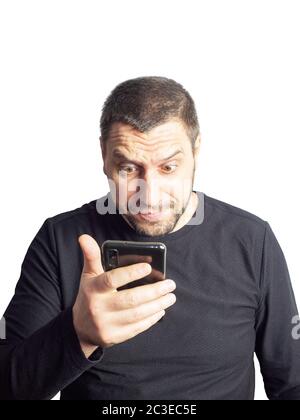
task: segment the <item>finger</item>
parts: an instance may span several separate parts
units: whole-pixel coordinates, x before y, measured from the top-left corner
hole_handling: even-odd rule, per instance
[[[134,281],[135,282],[130,283],[118,288],[118,291],[126,290],[135,288],[144,285],[150,285],[165,279],[165,274],[159,270],[158,270],[153,267],[152,266],[152,270],[150,274],[142,279]]]
[[[95,288],[99,291],[103,291],[114,290],[121,286],[129,283],[135,280],[142,278],[150,273],[152,269],[151,265],[147,263],[139,263],[123,267],[119,267],[105,272],[100,275],[95,281]]]
[[[164,280],[164,275],[161,271],[156,269],[153,267],[152,266],[152,270],[151,277],[152,277],[157,281]]]
[[[134,323],[126,325],[120,329],[121,332],[117,340],[119,342],[123,342],[134,337],[150,328],[155,324],[165,315],[165,311],[163,310],[144,319]]]
[[[142,304],[156,299],[172,291],[176,288],[176,283],[172,280],[169,279],[161,281],[155,283],[139,286],[131,289],[119,291],[113,298],[111,302],[111,310],[119,310],[133,308]]]
[[[142,262],[152,263],[152,256],[140,255],[124,254],[126,255],[121,255],[117,258],[119,258],[119,264],[123,266],[127,266],[128,265],[137,263]]]
[[[122,325],[139,321],[144,319],[156,313],[166,309],[171,306],[176,302],[176,297],[174,293],[169,293],[156,299],[133,308],[123,310],[112,313],[112,317],[115,319],[115,323],[118,323]]]
[[[90,235],[84,234],[78,237],[79,244],[83,253],[84,261],[83,270],[83,274],[94,276],[100,275],[104,272],[101,261],[101,251],[99,245]]]

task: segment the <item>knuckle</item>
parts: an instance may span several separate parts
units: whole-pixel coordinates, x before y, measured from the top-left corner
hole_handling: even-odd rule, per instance
[[[87,306],[88,311],[92,320],[93,320],[95,324],[98,317],[99,311],[93,303],[94,302],[89,302],[89,304]]]
[[[141,312],[140,308],[133,308],[131,311],[131,317],[133,320],[137,320],[141,318],[142,314],[142,310]]]
[[[131,281],[135,280],[141,277],[143,273],[142,269],[140,265],[136,266],[132,266],[128,272],[128,276]]]
[[[110,301],[110,307],[111,307],[113,311],[119,310],[119,309],[124,307],[125,305],[125,300],[122,294],[118,293],[115,296],[114,295]]]
[[[97,325],[96,334],[101,342],[107,345],[113,343],[113,328],[110,327],[112,326],[108,326],[105,322]]]
[[[160,285],[156,285],[158,286],[156,287],[152,289],[151,288],[151,293],[152,293],[154,300],[155,298],[159,298],[161,297],[165,295],[163,294],[167,293],[161,289]]]
[[[89,299],[86,304],[87,310],[91,318],[94,322],[95,323],[101,323],[104,318],[105,314],[105,309],[104,302],[100,300],[98,300],[94,298],[89,298]]]
[[[130,308],[134,308],[137,304],[138,303],[137,300],[136,296],[132,294],[128,294],[126,299],[126,303]]]
[[[157,283],[154,283],[152,288],[150,290],[151,295],[155,298],[158,298],[166,294],[166,291],[161,287],[161,283],[160,285],[158,281]]]
[[[160,300],[156,303],[155,308],[153,315],[154,315],[161,311],[165,309],[168,305],[165,300]]]

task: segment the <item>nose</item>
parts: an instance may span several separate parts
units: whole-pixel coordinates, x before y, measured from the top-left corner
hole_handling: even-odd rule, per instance
[[[142,179],[140,191],[141,201],[141,209],[146,209],[154,212],[160,210],[160,203],[161,201],[159,183],[158,179],[154,176],[152,171],[148,170],[145,170]]]

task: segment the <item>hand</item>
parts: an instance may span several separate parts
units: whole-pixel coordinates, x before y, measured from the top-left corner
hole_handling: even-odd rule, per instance
[[[73,309],[73,323],[84,353],[88,358],[98,346],[105,348],[125,341],[132,338],[153,326],[165,313],[165,309],[174,304],[176,300],[175,294],[171,293],[177,286],[173,280],[162,280],[155,283],[118,291],[119,287],[148,275],[151,271],[151,265],[147,263],[138,263],[104,272],[101,262],[101,251],[97,243],[91,236],[84,234],[79,237],[79,243],[84,257],[84,261],[79,290]]]

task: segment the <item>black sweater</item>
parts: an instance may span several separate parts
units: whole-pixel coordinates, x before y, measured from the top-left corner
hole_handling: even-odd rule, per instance
[[[198,225],[188,224],[176,231],[165,235],[152,237],[139,235],[119,214],[99,214],[96,199],[77,209],[46,219],[31,243],[24,259],[15,293],[5,313],[6,337],[0,341],[0,399],[50,399],[61,390],[61,399],[128,400],[148,399],[245,400],[254,398],[254,374],[253,353],[258,355],[267,395],[271,399],[300,399],[300,340],[292,336],[292,320],[298,313],[285,258],[269,224],[251,213],[197,192],[204,205],[204,220]],[[103,350],[99,348],[88,360],[83,354],[73,325],[72,309],[78,290],[83,260],[77,237],[84,232],[93,236],[100,245],[106,239],[150,241],[157,240],[167,245],[167,276],[176,282],[176,303],[168,309],[162,321],[132,339]]]

